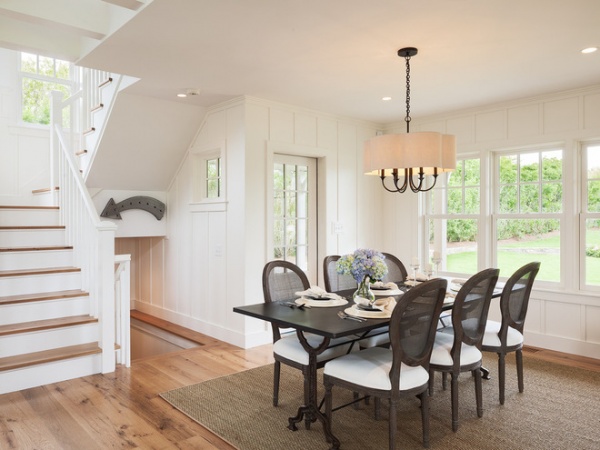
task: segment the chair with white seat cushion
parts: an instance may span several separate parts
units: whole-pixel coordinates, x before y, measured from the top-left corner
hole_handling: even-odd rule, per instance
[[[459,422],[458,417],[458,378],[461,372],[472,372],[475,379],[475,386],[477,413],[478,417],[483,416],[482,397],[481,372],[482,358],[481,347],[490,303],[499,273],[499,269],[486,269],[471,277],[462,287],[456,295],[452,311],[452,326],[444,328],[437,332],[430,361],[429,394],[433,395],[434,377],[434,371],[451,374],[451,391],[452,425],[453,431],[457,431]]]
[[[516,352],[516,361],[519,393],[524,391],[522,354],[523,340],[523,331],[530,295],[534,281],[539,271],[540,261],[527,264],[515,271],[505,284],[500,301],[500,306],[502,321],[500,322],[487,320],[482,346],[482,350],[498,354],[499,404],[504,404],[505,396],[505,355],[510,352]]]
[[[263,291],[265,302],[280,301],[293,301],[296,297],[295,292],[303,291],[310,288],[310,284],[305,273],[296,265],[290,262],[277,260],[266,264],[263,270],[262,279]],[[274,369],[273,406],[278,406],[278,399],[280,376],[280,367],[282,363],[301,370],[304,376],[304,384],[305,404],[308,404],[308,369],[309,359],[308,354],[300,342],[296,333],[281,336],[281,331],[276,325],[272,324],[273,339]],[[321,367],[330,359],[347,354],[356,347],[347,338],[331,339],[328,348],[317,356],[317,367]],[[304,335],[310,345],[316,347],[323,341],[322,337],[305,333]]]
[[[423,283],[411,289],[401,297],[393,311],[390,323],[391,348],[374,347],[337,358],[326,363],[324,368],[325,402],[329,429],[334,421],[332,415],[333,387],[337,386],[377,398],[389,398],[389,448],[394,449],[397,424],[397,409],[399,398],[417,395],[420,399],[423,434],[423,445],[427,448],[429,441],[429,397],[428,392],[429,362],[437,325],[446,292],[447,280],[437,279]]]

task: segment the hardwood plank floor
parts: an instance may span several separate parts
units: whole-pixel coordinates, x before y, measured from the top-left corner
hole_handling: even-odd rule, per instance
[[[199,334],[203,346],[135,361],[129,369],[119,367],[115,373],[92,376],[25,390],[0,396],[0,449],[8,449],[81,450],[116,448],[233,450],[232,446],[172,407],[159,397],[159,393],[172,389],[264,365],[273,362],[271,345],[245,350]],[[524,352],[525,358],[538,358],[600,371],[600,360],[578,357],[545,350],[529,348]]]

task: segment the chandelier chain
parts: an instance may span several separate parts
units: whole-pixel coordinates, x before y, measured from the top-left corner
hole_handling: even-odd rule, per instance
[[[406,115],[405,120],[407,128],[407,134],[409,131],[409,124],[411,120],[410,113],[410,55],[405,55],[406,65]]]

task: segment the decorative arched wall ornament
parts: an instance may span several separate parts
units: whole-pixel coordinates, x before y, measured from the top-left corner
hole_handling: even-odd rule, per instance
[[[100,216],[102,217],[122,220],[120,213],[123,211],[134,209],[140,209],[148,212],[154,216],[157,220],[161,220],[164,214],[166,208],[165,204],[155,198],[144,196],[134,196],[115,204],[113,197],[108,201]]]

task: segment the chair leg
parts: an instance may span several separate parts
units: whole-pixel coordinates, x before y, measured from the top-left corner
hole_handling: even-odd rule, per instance
[[[425,390],[419,395],[421,402],[422,427],[423,431],[423,445],[425,448],[429,448],[430,413],[429,396],[427,390]]]
[[[389,450],[395,450],[395,439],[397,424],[397,400],[390,397],[389,404]]]
[[[473,370],[473,374],[475,378],[475,390],[476,398],[477,414],[480,419],[483,415],[482,396],[482,373],[480,369]]]
[[[434,377],[435,371],[430,369],[429,374],[429,395],[432,396],[434,392]]]
[[[459,420],[458,417],[458,375],[460,374],[452,372],[451,377],[451,393],[452,415],[452,428],[455,433],[458,429]]]
[[[447,374],[446,372],[442,372],[442,386],[443,390],[446,390],[447,388]]]
[[[517,377],[518,375],[518,388],[520,393],[523,393],[524,389],[523,367],[523,363],[522,350],[520,349],[516,351]]]
[[[325,432],[326,436],[331,435],[332,413],[332,392],[333,384],[326,382],[324,383],[325,391],[325,398],[324,396],[325,404],[325,414],[328,420],[326,422],[326,427]]]
[[[505,404],[504,403],[505,397],[505,353],[498,353],[498,368],[499,390],[499,400],[501,405]]]
[[[278,398],[280,379],[280,368],[281,364],[279,361],[275,361],[274,366],[274,374],[273,395],[273,406],[278,406]]]

